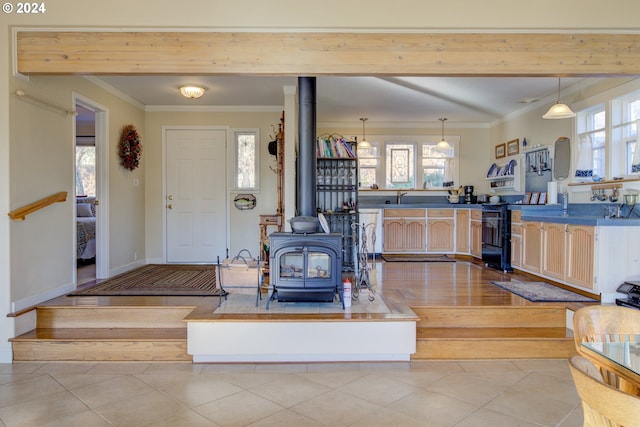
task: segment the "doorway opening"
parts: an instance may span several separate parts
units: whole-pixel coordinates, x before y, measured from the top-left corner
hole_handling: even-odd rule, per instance
[[[76,114],[74,125],[74,151],[75,161],[74,166],[75,210],[75,241],[74,256],[76,285],[82,285],[108,276],[108,239],[103,237],[108,235],[107,227],[108,203],[106,195],[108,194],[108,160],[107,153],[108,137],[106,124],[108,121],[106,109],[78,95],[74,95]]]
[[[76,206],[76,252],[77,284],[80,285],[96,280],[95,264],[97,247],[96,240],[96,184],[96,142],[95,111],[76,103],[77,115],[75,119],[75,184]]]

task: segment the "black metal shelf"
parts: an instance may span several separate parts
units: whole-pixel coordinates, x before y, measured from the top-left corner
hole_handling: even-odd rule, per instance
[[[352,157],[318,157],[316,169],[316,208],[325,215],[331,232],[343,234],[343,262],[342,271],[355,271],[358,227],[353,225],[358,223],[357,205],[358,201],[358,191],[357,187],[358,175],[358,168],[357,159]],[[349,145],[355,150],[355,141]]]

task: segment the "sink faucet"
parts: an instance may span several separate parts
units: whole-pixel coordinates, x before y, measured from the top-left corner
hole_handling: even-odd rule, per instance
[[[407,192],[402,192],[399,190],[398,189],[397,196],[397,204],[401,204],[402,198],[403,196],[407,194]]]

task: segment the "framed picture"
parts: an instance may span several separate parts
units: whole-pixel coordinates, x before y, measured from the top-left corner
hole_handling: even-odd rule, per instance
[[[507,156],[510,156],[515,155],[519,153],[519,139],[513,139],[515,140],[508,141],[506,144],[506,148]]]
[[[545,204],[546,204],[547,197],[547,193],[545,192],[541,192],[538,200],[538,204],[544,205]]]
[[[531,200],[531,197],[532,193],[530,192],[526,192],[523,198],[522,204],[530,204]]]
[[[534,205],[537,204],[538,204],[538,202],[540,194],[539,192],[533,192],[532,194],[531,192],[531,197],[530,204]]]
[[[505,152],[506,148],[506,144],[504,143],[500,144],[495,147],[495,157],[496,159],[503,158],[506,156]]]

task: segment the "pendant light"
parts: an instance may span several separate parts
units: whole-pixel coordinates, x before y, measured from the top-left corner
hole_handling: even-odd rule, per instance
[[[442,118],[438,119],[442,122],[442,137],[441,141],[437,142],[436,149],[443,151],[450,150],[452,149],[452,146],[445,140],[444,135],[444,122],[448,119],[446,118]]]
[[[560,100],[560,78],[558,78],[558,94],[557,101],[542,117],[545,119],[557,119],[572,118],[577,115],[565,104]]]
[[[360,118],[363,124],[363,137],[361,141],[357,143],[357,148],[362,149],[366,149],[371,148],[371,144],[367,141],[366,142],[365,133],[365,122],[369,119],[367,118]]]

